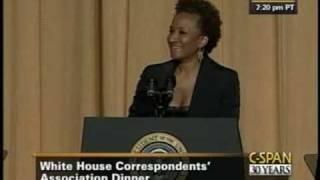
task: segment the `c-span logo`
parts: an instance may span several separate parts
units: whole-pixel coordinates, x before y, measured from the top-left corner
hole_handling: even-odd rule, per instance
[[[249,154],[249,175],[252,176],[290,176],[292,173],[292,159],[291,152],[253,152]]]

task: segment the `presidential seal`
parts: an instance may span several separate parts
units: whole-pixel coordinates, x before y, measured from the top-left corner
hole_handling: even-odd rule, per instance
[[[155,133],[148,134],[144,136],[137,141],[132,148],[131,153],[159,153],[163,154],[172,153],[187,153],[187,150],[183,143],[176,137],[167,133],[159,132]],[[138,171],[131,172],[132,174],[139,175],[150,176],[151,180],[164,180],[162,179],[171,180],[184,180],[189,172],[185,171],[171,171],[166,169],[167,165],[175,165],[183,163],[187,163],[189,162],[188,158],[172,157],[147,157],[145,158],[139,158],[131,159],[130,162],[134,164],[144,164],[155,165],[165,167],[155,173],[155,172],[142,171],[138,172]]]
[[[131,151],[131,152],[136,153],[185,153],[187,152],[186,148],[182,142],[180,140],[173,136],[169,134],[165,133],[151,133],[139,139],[133,147]]]

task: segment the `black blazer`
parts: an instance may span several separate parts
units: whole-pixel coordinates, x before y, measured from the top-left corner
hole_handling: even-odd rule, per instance
[[[209,57],[205,56],[201,63],[199,72],[194,89],[194,90],[189,108],[188,117],[232,117],[239,118],[240,97],[239,82],[237,72],[218,64]],[[171,60],[160,64],[150,65],[145,68],[138,83],[133,102],[129,110],[129,117],[143,117],[154,116],[154,111],[153,102],[150,97],[147,96],[147,88],[150,78],[157,79],[161,87],[161,82],[165,82],[168,77],[174,76],[175,69],[177,65],[177,60]]]

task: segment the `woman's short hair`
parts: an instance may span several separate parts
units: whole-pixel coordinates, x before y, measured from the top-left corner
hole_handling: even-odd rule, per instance
[[[222,22],[220,18],[219,12],[215,6],[209,2],[205,0],[179,0],[176,6],[175,11],[176,9],[176,14],[183,12],[194,14],[198,15],[200,17],[199,20],[199,25],[203,35],[208,36],[209,39],[207,44],[204,48],[204,52],[209,54],[212,50],[212,49],[216,47],[219,40],[221,36],[221,29],[220,29]]]

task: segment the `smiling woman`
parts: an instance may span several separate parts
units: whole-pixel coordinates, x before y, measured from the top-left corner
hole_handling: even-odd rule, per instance
[[[231,117],[238,118],[240,105],[239,84],[237,72],[218,64],[207,55],[216,47],[221,35],[220,28],[222,23],[220,19],[219,13],[215,6],[204,0],[179,0],[176,6],[176,12],[171,24],[167,40],[172,60],[159,64],[150,65],[145,68],[138,83],[133,102],[129,110],[129,117],[150,117],[154,116],[167,117]]]

